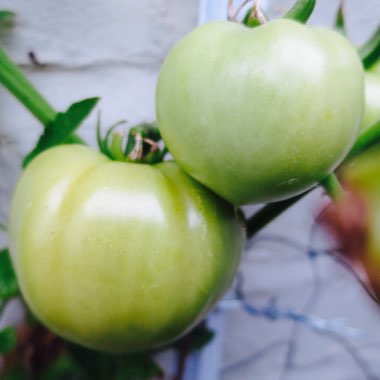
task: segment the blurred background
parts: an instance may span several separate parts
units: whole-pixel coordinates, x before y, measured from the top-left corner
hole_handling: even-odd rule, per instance
[[[325,201],[323,192],[316,190],[267,227],[248,247],[237,286],[244,294],[252,309],[243,309],[227,297],[213,314],[211,323],[217,330],[217,339],[211,351],[197,358],[197,366],[203,360],[205,367],[217,369],[205,375],[195,371],[187,375],[190,380],[213,380],[212,375],[224,380],[264,379],[269,380],[328,379],[339,380],[380,379],[380,311],[350,273],[324,251],[334,244],[314,222]],[[57,110],[64,110],[73,102],[87,97],[101,96],[99,107],[104,127],[125,118],[131,126],[139,122],[155,120],[154,96],[158,71],[168,51],[183,36],[198,24],[211,19],[222,19],[227,17],[227,0],[150,0],[146,1],[118,0],[103,1],[99,0],[53,2],[49,0],[0,0],[0,9],[12,10],[16,15],[13,29],[0,36],[0,42],[29,78]],[[0,223],[6,226],[11,194],[20,172],[22,158],[34,145],[42,129],[39,123],[4,89],[0,87]],[[347,32],[354,45],[363,43],[377,27],[380,20],[380,0],[345,0]],[[310,24],[332,26],[339,3],[338,0],[318,0]],[[262,8],[269,18],[278,17],[293,5],[292,1],[262,0]],[[78,132],[85,139],[95,146],[95,112]],[[16,306],[7,311],[2,327],[9,321],[20,322]],[[0,247],[7,245],[5,232],[0,234]]]

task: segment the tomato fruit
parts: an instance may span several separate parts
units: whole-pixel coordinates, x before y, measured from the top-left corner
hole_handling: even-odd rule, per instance
[[[365,72],[365,110],[360,130],[363,131],[365,130],[379,120],[380,120],[380,74],[375,72]]]
[[[156,347],[169,342],[178,337],[199,321],[221,296],[231,283],[240,260],[244,236],[234,208],[188,176],[174,162],[165,162],[154,165],[116,162],[86,147],[73,145],[52,148],[38,156],[27,168],[16,187],[10,215],[10,251],[21,289],[27,303],[38,318],[59,335],[88,347],[114,352],[129,352]]]
[[[334,31],[322,28],[312,28],[290,20],[280,19],[252,29],[237,23],[225,21],[212,22],[195,29],[174,47],[164,62],[159,75],[156,93],[157,120],[163,139],[178,164],[193,177],[232,203],[238,204],[278,201],[298,194],[313,186],[332,172],[343,159],[355,140],[362,117],[364,100],[363,69],[355,49],[346,39]]]

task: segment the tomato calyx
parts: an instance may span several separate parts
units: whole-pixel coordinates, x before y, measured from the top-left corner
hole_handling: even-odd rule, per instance
[[[162,162],[167,152],[167,148],[163,145],[160,132],[154,123],[142,123],[131,128],[127,134],[125,131],[116,130],[117,127],[125,123],[125,121],[120,121],[109,127],[104,137],[101,137],[100,127],[100,123],[98,118],[97,129],[97,140],[100,151],[111,159],[116,161],[140,163],[151,164]]]
[[[241,23],[250,28],[256,27],[267,22],[266,17],[262,11],[260,7],[260,0],[255,0],[253,6],[249,7],[244,16]],[[232,0],[229,0],[228,13],[228,20],[230,21],[237,22],[238,17],[243,8],[250,2],[250,0],[246,0],[242,2],[236,10],[234,10],[234,5]]]
[[[293,20],[305,24],[308,20],[313,12],[316,4],[316,0],[297,0],[291,9],[282,16],[284,18]],[[248,8],[244,16],[241,21],[242,24],[250,28],[254,28],[261,25],[266,23],[269,20],[260,7],[260,0],[253,0],[253,5]],[[244,0],[237,8],[235,12],[234,8],[234,4],[233,0],[229,0],[228,5],[228,21],[238,22],[238,17],[243,8],[252,0]],[[342,14],[342,18],[338,20],[344,22]]]

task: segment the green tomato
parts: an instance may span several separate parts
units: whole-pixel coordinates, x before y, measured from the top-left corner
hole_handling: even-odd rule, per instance
[[[375,72],[365,72],[365,110],[363,118],[360,129],[361,133],[367,129],[380,119],[380,74]]]
[[[194,30],[175,46],[164,62],[158,80],[156,95],[157,119],[163,138],[173,156],[182,168],[199,181],[232,203],[240,204],[276,201],[290,197],[309,189],[335,169],[345,156],[356,138],[363,113],[364,93],[362,65],[354,48],[344,37],[334,31],[322,28],[311,28],[290,20],[281,19],[251,29],[237,23],[224,21],[208,23]]]
[[[116,162],[84,146],[61,146],[49,150],[37,157],[28,167],[18,183],[11,208],[10,221],[10,252],[21,289],[27,303],[39,319],[59,335],[90,348],[115,352],[130,352],[157,347],[178,338],[198,322],[223,294],[230,284],[238,267],[244,240],[243,232],[233,207],[188,176],[174,162],[164,162],[153,166],[133,163]]]

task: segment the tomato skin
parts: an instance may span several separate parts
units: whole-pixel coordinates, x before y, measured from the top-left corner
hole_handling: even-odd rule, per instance
[[[361,133],[364,131],[380,119],[380,73],[369,71],[365,73],[365,110],[362,121],[360,129]]]
[[[193,177],[232,203],[239,205],[248,203],[271,202],[291,197],[310,188],[336,168],[351,147],[357,135],[363,111],[364,95],[363,68],[355,50],[347,40],[336,32],[321,28],[311,28],[290,20],[274,20],[253,30],[234,22],[221,21],[208,23],[194,30],[174,47],[164,62],[159,76],[156,93],[156,105],[158,124],[166,144],[178,164]]]
[[[244,237],[232,206],[196,182],[172,162],[164,162],[153,166],[112,161],[86,147],[73,145],[53,148],[40,155],[28,167],[18,183],[12,204],[10,218],[10,251],[20,285],[26,301],[38,318],[59,335],[90,348],[114,352],[129,352],[153,348],[174,340],[200,320],[230,285],[240,260]]]

